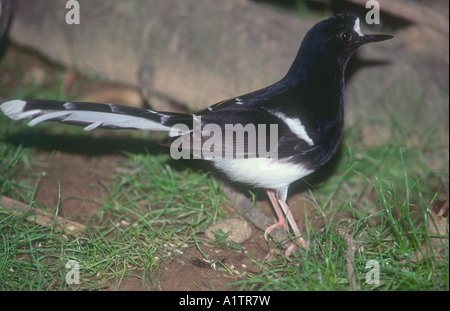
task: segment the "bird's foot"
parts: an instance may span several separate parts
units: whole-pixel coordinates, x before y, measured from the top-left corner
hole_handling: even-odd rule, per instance
[[[264,237],[267,242],[268,240],[268,236],[271,232],[274,229],[280,227],[284,228],[285,230],[287,229],[286,226],[285,220],[278,221],[278,222],[266,228],[265,232],[264,233]]]
[[[308,246],[306,241],[303,237],[299,236],[297,237],[297,241],[296,243],[292,243],[286,250],[285,253],[286,257],[289,257],[294,250],[297,245],[299,245],[303,247],[303,248],[307,248]]]

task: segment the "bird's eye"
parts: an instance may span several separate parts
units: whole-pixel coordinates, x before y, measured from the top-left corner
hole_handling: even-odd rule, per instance
[[[341,40],[347,42],[351,40],[352,39],[352,35],[349,31],[345,31],[343,32],[342,32],[340,36]]]

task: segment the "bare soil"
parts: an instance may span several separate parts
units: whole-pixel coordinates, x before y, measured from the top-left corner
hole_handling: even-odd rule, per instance
[[[264,238],[262,231],[252,225],[252,236],[242,244],[244,252],[222,247],[206,239],[204,235],[198,235],[200,249],[212,261],[208,263],[195,245],[186,245],[186,248],[173,253],[169,260],[163,263],[156,278],[157,282],[152,289],[163,290],[230,290],[235,289],[229,283],[258,273],[259,268],[253,260],[261,263],[269,253],[270,245]],[[101,207],[102,195],[107,195],[106,187],[112,184],[112,176],[115,172],[115,168],[125,159],[121,156],[113,155],[92,156],[73,154],[58,151],[53,154],[40,152],[37,158],[39,162],[48,165],[44,170],[45,176],[41,178],[36,195],[37,201],[50,209],[59,205],[59,215],[83,224]],[[142,283],[140,279],[132,277],[126,277],[120,282],[119,290],[142,290]],[[304,219],[304,205],[300,204],[301,194],[292,197],[290,201],[294,216],[298,220]],[[275,216],[268,202],[260,202],[261,211],[273,219]],[[307,210],[310,219],[314,219],[314,209],[310,206]],[[107,285],[105,289],[113,289],[115,284]],[[299,222],[300,231],[304,229],[304,223]],[[317,220],[312,222],[316,225],[320,225]],[[236,211],[231,216],[239,216]]]

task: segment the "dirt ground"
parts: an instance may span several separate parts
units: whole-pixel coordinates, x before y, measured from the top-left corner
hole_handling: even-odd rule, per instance
[[[204,258],[195,245],[188,245],[186,249],[174,253],[172,257],[163,263],[157,278],[159,280],[156,286],[158,290],[230,290],[234,288],[227,284],[250,274],[257,274],[259,267],[252,262],[253,258],[261,263],[269,253],[270,249],[268,243],[264,238],[262,231],[252,225],[252,236],[242,244],[244,252],[234,250],[230,248],[225,249],[210,241],[202,234],[198,236],[200,248],[215,265],[205,262]],[[40,152],[36,160],[45,164],[45,175],[40,181],[36,196],[37,201],[46,206],[55,206],[60,199],[60,207],[59,214],[80,223],[85,223],[91,215],[102,206],[94,201],[101,202],[102,193],[105,194],[105,185],[112,182],[111,177],[115,172],[115,168],[125,159],[121,156],[114,155],[90,156],[57,151],[53,154]],[[140,278],[126,277],[121,282],[119,290],[141,290],[142,286]],[[293,214],[296,219],[303,219],[304,204],[299,204],[302,193],[294,196],[290,199]],[[267,202],[261,202],[260,207],[263,213],[275,219],[275,215]],[[312,206],[308,209],[309,219],[313,219],[314,211]],[[227,208],[231,213],[230,217],[239,216],[237,212]],[[231,273],[223,269],[219,269],[222,263],[230,269]],[[300,222],[299,226],[301,231],[305,225]],[[314,225],[320,226],[320,223],[312,221]]]

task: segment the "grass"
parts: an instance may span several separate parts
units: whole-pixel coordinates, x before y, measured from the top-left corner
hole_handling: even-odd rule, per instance
[[[447,243],[442,245],[444,257],[440,258],[434,253],[427,221],[431,205],[437,200],[446,198],[448,163],[445,157],[445,147],[432,125],[428,130],[404,129],[393,115],[389,120],[359,120],[347,126],[339,160],[335,171],[324,181],[311,185],[304,197],[305,204],[314,206],[316,212],[314,217],[321,220],[322,226],[311,226],[312,219],[307,219],[308,231],[318,242],[316,247],[306,251],[300,258],[279,256],[273,261],[254,262],[260,269],[233,283],[243,290],[347,290],[349,286],[346,267],[347,244],[339,233],[338,225],[345,227],[357,245],[354,261],[357,286],[362,290],[448,290],[448,232],[446,232]],[[196,235],[227,214],[219,208],[224,205],[223,195],[217,182],[209,173],[178,164],[166,154],[125,154],[127,161],[123,163],[112,184],[105,184],[106,192],[98,203],[102,206],[89,220],[90,225],[84,237],[71,236],[26,220],[27,214],[15,214],[0,207],[0,290],[73,290],[118,289],[131,278],[138,281],[142,289],[158,289],[158,278],[162,263],[181,247],[197,244]],[[24,122],[14,122],[1,115],[0,126],[4,131],[0,132],[0,195],[11,197],[28,205],[52,209],[55,213],[59,205],[43,207],[34,199],[41,176],[39,172],[45,163],[39,163],[35,158],[37,150],[8,143],[7,137],[19,132],[37,130],[26,128]],[[76,94],[63,94],[60,77],[54,85],[44,88],[31,84],[10,89],[0,88],[1,99],[32,97],[64,99],[76,98]],[[389,141],[367,144],[362,136],[361,125],[367,122],[387,128],[391,134]],[[67,273],[73,270],[65,265],[72,260],[80,263],[80,282],[72,284],[66,280]],[[43,131],[56,131],[60,135],[82,135],[79,130],[42,125]],[[366,282],[375,264],[379,266],[379,283]],[[429,160],[437,158],[438,168],[430,169]],[[419,253],[423,253],[424,260],[416,260]]]
[[[85,290],[103,288],[103,287],[117,289],[123,277],[134,276],[142,280],[142,288],[156,288],[153,279],[158,269],[159,258],[168,257],[172,251],[190,239],[190,235],[203,231],[207,225],[222,213],[218,208],[222,198],[217,184],[207,173],[200,173],[189,170],[174,172],[165,163],[169,156],[131,156],[128,165],[135,173],[118,175],[114,186],[102,202],[103,207],[96,212],[89,220],[97,225],[90,226],[86,237],[75,238],[26,221],[24,217],[1,210],[0,217],[0,254],[0,287],[4,290],[50,290],[73,289]],[[70,259],[82,263],[82,278],[80,284],[71,286],[65,282],[66,264]],[[12,189],[15,183],[11,181],[2,181]],[[31,195],[25,202],[36,205]],[[4,191],[3,195],[9,195],[14,191]],[[20,186],[26,191],[33,190],[25,186]],[[152,184],[148,185],[148,180],[152,180]]]
[[[309,190],[309,203],[316,207],[318,217],[322,216],[324,221],[323,228],[310,228],[311,234],[320,242],[320,246],[307,252],[304,257],[292,259],[280,258],[274,262],[267,262],[262,266],[259,274],[247,280],[239,282],[246,289],[277,290],[346,290],[348,286],[345,258],[347,246],[337,231],[334,215],[340,211],[346,211],[352,213],[352,221],[347,227],[358,247],[354,266],[357,278],[358,288],[362,290],[448,290],[448,239],[442,250],[445,258],[437,261],[432,253],[424,254],[425,259],[419,262],[415,261],[417,255],[425,250],[430,250],[430,236],[426,219],[429,215],[430,208],[437,198],[441,198],[439,183],[440,173],[429,171],[418,175],[414,174],[427,166],[417,160],[418,150],[405,150],[401,144],[385,145],[364,149],[366,153],[360,153],[348,144],[345,149],[345,154],[336,173],[322,185],[313,190]],[[371,260],[379,266],[379,284],[374,284],[366,281],[367,274],[372,271]],[[352,133],[350,128],[347,132],[347,142]]]

